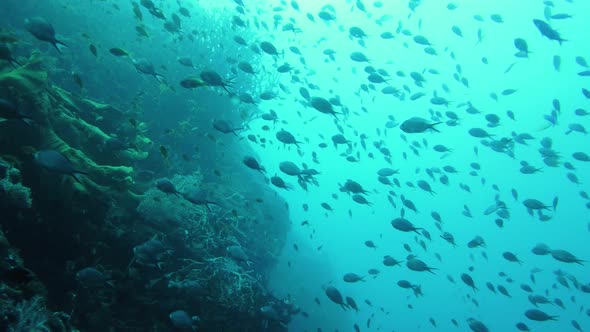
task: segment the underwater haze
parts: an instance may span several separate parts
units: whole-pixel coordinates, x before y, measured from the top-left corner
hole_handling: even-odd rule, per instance
[[[0,6],[0,290],[0,331],[585,331],[590,329],[590,247],[590,143],[586,128],[590,126],[590,51],[586,44],[590,24],[590,3],[581,0],[471,1],[402,0],[308,0],[111,0],[65,1],[4,0]]]

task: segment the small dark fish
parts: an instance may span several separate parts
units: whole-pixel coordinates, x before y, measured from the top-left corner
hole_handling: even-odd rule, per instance
[[[158,179],[155,183],[157,189],[167,194],[173,194],[177,196],[181,196],[184,195],[177,190],[175,185],[169,180],[168,179],[162,178],[163,179]],[[185,197],[185,199],[189,200],[190,201],[189,199]]]
[[[90,44],[89,47],[90,52],[96,57],[97,57],[97,48],[94,44]]]
[[[557,320],[558,316],[556,316],[550,315],[540,310],[536,309],[530,309],[525,312],[525,316],[531,320],[538,321],[540,321]]]
[[[350,307],[350,306],[344,303],[344,300],[340,292],[335,288],[331,286],[329,286],[325,288],[325,292],[328,298],[334,302],[334,303],[338,304],[345,310]]]
[[[118,48],[114,47],[116,48],[112,48],[108,51],[113,55],[114,55],[118,57],[125,56],[130,56],[130,55],[126,50],[119,48]]]
[[[468,318],[467,321],[468,325],[472,331],[477,332],[487,332],[490,330],[489,329],[485,324],[480,321],[473,318]]]
[[[580,56],[576,56],[575,60],[577,64],[583,67],[588,68],[588,65],[584,57]]]
[[[187,89],[192,89],[207,86],[205,82],[198,78],[194,77],[188,77],[184,79],[180,82],[181,86]]]
[[[331,206],[327,203],[326,202],[322,202],[321,205],[321,207],[328,211],[334,212],[333,211],[333,210]]]
[[[558,55],[554,55],[553,60],[553,64],[554,68],[556,71],[560,71],[561,63],[561,57]]]
[[[149,75],[155,77],[158,82],[163,83],[164,76],[156,72],[153,63],[147,59],[143,58],[139,58],[141,59],[133,59],[133,63],[137,71],[144,74]]]
[[[504,72],[504,74],[508,73],[511,69],[512,71],[512,69],[516,63],[515,61],[514,63],[510,64]]]
[[[322,113],[326,114],[330,114],[334,116],[335,118],[338,113],[334,111],[332,104],[327,100],[325,98],[319,97],[313,97],[311,98],[310,99],[310,103],[313,108]]]
[[[34,158],[35,162],[43,168],[50,171],[55,173],[67,175],[71,175],[78,183],[81,180],[78,177],[80,174],[87,175],[87,172],[75,169],[71,162],[62,154],[54,150],[42,150],[35,153]]]
[[[179,9],[179,13],[186,17],[190,18],[191,16],[191,15],[188,9],[184,7],[180,7]]]
[[[233,38],[235,42],[241,45],[246,46],[247,46],[247,42],[240,36],[236,36],[238,35],[234,36],[234,38]]]
[[[139,7],[139,4],[136,2],[132,2],[133,9],[134,15],[137,20],[142,21],[143,19],[143,15]]]
[[[205,190],[194,188],[190,188],[189,190],[181,194],[185,199],[193,204],[198,205],[205,205],[208,211],[211,211],[209,204],[218,205],[216,202],[212,201],[207,198],[207,193]]]
[[[160,153],[161,154],[163,158],[167,159],[168,157],[168,151],[166,147],[162,145],[161,145],[159,149]]]
[[[144,26],[136,26],[136,31],[139,37],[144,37],[149,38],[149,35],[147,31]]]
[[[547,22],[538,19],[534,19],[533,22],[534,24],[538,29],[541,33],[543,35],[549,39],[558,41],[560,45],[561,45],[563,41],[568,41],[566,40],[561,38],[561,37],[558,32],[551,27]]]
[[[434,127],[442,122],[436,122],[432,123],[427,120],[423,118],[417,117],[413,117],[403,122],[400,126],[400,129],[406,133],[421,133],[430,130],[439,131]]]
[[[504,96],[508,96],[513,94],[518,90],[516,89],[507,89],[503,90],[501,94]]]
[[[264,41],[260,43],[260,48],[266,53],[273,56],[277,56],[285,53],[283,52],[279,53],[275,46],[271,43],[267,41]]]
[[[492,14],[490,17],[493,22],[498,23],[504,23],[502,16],[498,14]]]
[[[186,311],[182,310],[177,310],[169,313],[169,318],[173,327],[177,330],[182,331],[195,331],[193,319]]]
[[[214,129],[222,133],[232,133],[237,136],[236,130],[237,131],[241,130],[244,128],[242,127],[236,127],[232,125],[232,123],[226,120],[225,120],[218,119],[214,120],[212,124]]]
[[[181,57],[177,58],[178,62],[182,65],[191,68],[196,69],[195,65],[193,63],[192,59],[188,57]]]
[[[39,17],[34,17],[25,19],[24,23],[26,30],[30,32],[33,36],[39,40],[51,43],[61,54],[62,52],[59,46],[68,46],[57,39],[55,35],[55,31],[53,26],[43,18]]]
[[[282,189],[289,190],[292,188],[281,178],[277,176],[274,176],[270,178],[271,183],[275,186]]]
[[[371,248],[376,249],[377,247],[374,243],[373,241],[368,240],[363,243],[369,248]]]
[[[83,88],[83,84],[82,80],[80,76],[77,72],[72,72],[72,78],[75,84],[81,89]]]
[[[217,72],[210,70],[205,70],[200,73],[200,78],[206,83],[210,86],[214,86],[221,87],[229,94],[230,93],[228,89],[230,82],[226,82]]]
[[[551,19],[558,19],[556,20],[563,19],[567,19],[572,18],[572,16],[566,13],[561,13],[557,14],[551,15]]]
[[[514,46],[520,51],[515,54],[516,57],[524,58],[528,57],[529,52],[527,43],[524,39],[520,38],[516,38],[515,40],[514,38]]]
[[[83,287],[90,288],[94,288],[99,287],[105,285],[108,281],[108,276],[104,273],[100,271],[93,267],[87,267],[80,270],[76,273],[76,278],[80,283]]]
[[[261,165],[259,163],[254,157],[249,156],[245,156],[243,160],[244,165],[251,169],[256,170],[264,174],[265,170],[265,168]]]
[[[20,120],[29,126],[32,125],[33,121],[30,117],[23,114],[19,111],[17,106],[12,102],[6,99],[0,98],[0,118],[10,120]]]
[[[8,46],[3,43],[0,43],[0,60],[4,60],[9,62],[10,64],[14,66],[14,67],[21,66],[14,58],[12,55],[11,51],[8,47]]]

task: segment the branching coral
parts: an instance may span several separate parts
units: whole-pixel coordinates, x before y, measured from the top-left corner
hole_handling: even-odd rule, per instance
[[[205,269],[209,278],[209,285],[213,295],[219,304],[229,309],[240,311],[246,310],[256,307],[256,302],[255,295],[261,287],[261,276],[255,276],[255,271],[244,271],[243,268],[231,259],[227,258],[208,259],[208,264]]]
[[[14,322],[11,326],[8,326],[8,331],[15,332],[33,331],[32,332],[50,331],[47,325],[50,315],[44,306],[41,297],[33,297],[32,299],[19,302],[14,308],[15,310],[14,314],[16,315]]]

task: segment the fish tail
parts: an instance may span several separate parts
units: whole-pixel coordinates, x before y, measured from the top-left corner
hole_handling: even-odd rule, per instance
[[[75,174],[79,174],[87,176],[90,174],[86,171],[80,170],[75,170],[74,172]]]
[[[27,125],[31,127],[32,127],[34,123],[35,123],[33,119],[27,116],[24,117],[23,116],[21,120]]]
[[[63,53],[62,51],[62,47],[69,47],[64,43],[56,39],[52,42],[52,45],[60,52],[58,53]]]
[[[436,128],[435,127],[435,126],[442,123],[443,122],[436,122],[432,124],[431,124],[429,128],[437,132],[441,132]]]
[[[156,73],[155,75],[154,73],[154,76],[159,83],[164,84],[165,77],[162,75]]]
[[[80,179],[80,175],[87,176],[90,174],[86,171],[78,170],[74,170],[71,175],[73,176],[75,180],[79,183],[81,183]]]
[[[80,179],[80,175],[86,175],[89,173],[76,171],[71,174],[72,176],[76,181],[77,182],[81,184],[82,184],[81,180]]]

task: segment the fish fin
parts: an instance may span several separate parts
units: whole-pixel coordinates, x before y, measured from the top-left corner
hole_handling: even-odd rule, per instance
[[[82,184],[82,183],[78,177],[79,176],[75,173],[70,174],[72,175],[72,176],[75,180],[77,182],[81,184]]]
[[[156,73],[155,75],[154,73],[154,76],[159,83],[164,84],[165,82],[165,77],[162,75]]]
[[[28,126],[32,127],[34,123],[35,123],[33,119],[29,117],[23,117],[21,120]]]
[[[82,183],[79,177],[80,175],[84,175],[87,176],[88,174],[88,172],[84,171],[75,170],[71,175],[78,183],[82,184]]]
[[[64,43],[56,39],[52,42],[52,45],[60,52],[58,53],[63,53],[62,51],[62,47],[66,47],[68,46]]]
[[[437,132],[441,132],[436,128],[433,126],[435,126],[442,123],[443,122],[436,122],[432,124],[429,127],[429,129],[431,129]]]

